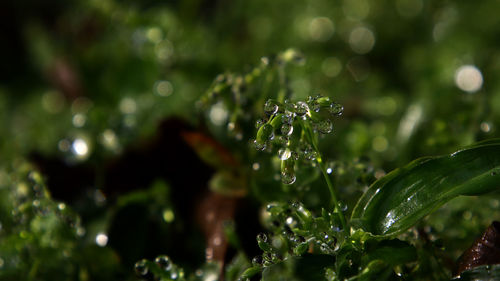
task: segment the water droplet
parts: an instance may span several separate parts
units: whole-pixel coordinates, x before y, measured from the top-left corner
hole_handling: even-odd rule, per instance
[[[289,111],[286,112],[286,113],[281,116],[282,120],[281,120],[283,124],[292,124],[293,120],[293,113],[292,113]]]
[[[309,108],[315,112],[319,112],[321,107],[319,103],[316,101],[314,101],[309,104]]]
[[[255,126],[258,130],[265,122],[263,119],[262,119],[260,119],[256,121]]]
[[[281,148],[278,153],[279,154],[279,158],[282,160],[286,160],[290,158],[291,157],[291,153],[290,149],[286,148]]]
[[[296,109],[296,105],[292,102],[289,100],[287,98],[284,102],[284,107],[285,111],[288,111],[290,113],[295,112]]]
[[[295,113],[300,116],[302,116],[306,114],[309,110],[309,108],[307,104],[304,102],[300,101],[296,103],[296,108]]]
[[[147,275],[149,271],[149,269],[147,265],[147,260],[145,259],[143,259],[137,262],[136,263],[134,267],[136,274],[141,277]]]
[[[288,136],[292,134],[293,133],[293,129],[294,129],[293,125],[286,123],[284,123],[281,127],[281,133],[286,136]]]
[[[172,267],[172,263],[168,256],[164,255],[162,255],[157,257],[156,256],[155,262],[162,270],[169,271]]]
[[[279,136],[278,141],[279,144],[283,146],[288,146],[289,144],[289,137],[287,136]]]
[[[170,277],[173,281],[174,280],[178,278],[178,273],[176,271],[172,271],[174,272],[171,272]]]
[[[266,149],[267,147],[266,143],[261,143],[256,140],[253,141],[254,146],[257,150],[262,151]]]
[[[273,100],[269,100],[265,103],[264,107],[264,111],[267,115],[271,115],[275,114],[278,110],[279,107],[278,106]]]
[[[268,241],[268,236],[264,233],[259,233],[257,236],[257,242],[267,243]]]
[[[292,184],[296,181],[296,177],[294,173],[289,171],[283,171],[281,174],[281,179],[284,184]]]
[[[333,129],[333,125],[331,121],[327,119],[325,120],[321,120],[321,121],[317,123],[317,128],[320,133],[327,134],[331,133],[331,132]]]
[[[262,266],[263,263],[263,259],[261,255],[257,255],[259,256],[255,256],[252,260],[252,264],[255,266]]]
[[[307,160],[312,161],[316,160],[317,156],[317,152],[314,151],[310,149],[308,149],[304,151],[304,156],[306,159]]]
[[[331,114],[337,116],[341,116],[343,114],[344,108],[341,104],[335,102],[331,104],[329,110]]]
[[[261,142],[261,143],[266,141],[268,140],[272,140],[274,137],[274,129],[272,125],[268,124],[265,124],[258,130],[257,135],[257,140]]]
[[[296,243],[302,243],[306,242],[306,240],[303,236],[299,235],[295,237],[293,241]]]
[[[325,273],[325,277],[327,281],[332,281],[337,280],[337,276],[335,272],[335,271],[329,268],[327,268]]]
[[[348,209],[348,208],[347,204],[342,201],[339,201],[338,204],[338,209],[343,212],[347,211]]]
[[[333,169],[329,167],[326,169],[327,174],[331,174],[333,171]]]

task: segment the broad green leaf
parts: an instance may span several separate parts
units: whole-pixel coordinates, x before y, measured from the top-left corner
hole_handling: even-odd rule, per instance
[[[403,168],[397,169],[375,182],[359,200],[353,211],[352,218],[352,224],[354,228],[360,228],[377,236],[384,237],[392,237],[405,231],[431,212],[450,200],[461,195],[481,195],[500,188],[500,139],[493,139],[466,148],[449,155],[438,157],[428,157],[415,160]]]

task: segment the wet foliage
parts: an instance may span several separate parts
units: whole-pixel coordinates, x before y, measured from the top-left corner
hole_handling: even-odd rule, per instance
[[[365,0],[333,1],[232,1],[82,0],[39,2],[11,0],[0,4],[0,25],[5,40],[0,45],[0,215],[0,280],[184,280],[188,281],[369,280],[495,280],[498,275],[497,223],[500,217],[499,172],[500,82],[497,1],[469,2],[433,2],[418,0],[399,0],[374,3]]]

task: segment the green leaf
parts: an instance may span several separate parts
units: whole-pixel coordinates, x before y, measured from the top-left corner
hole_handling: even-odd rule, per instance
[[[394,266],[411,262],[417,260],[417,252],[415,248],[406,242],[396,239],[391,240],[386,240],[380,241],[372,240],[367,242],[366,249],[367,254],[362,258],[363,263],[367,264],[375,260],[380,260],[389,265]]]
[[[353,211],[352,218],[352,224],[354,228],[360,228],[379,237],[392,237],[405,231],[431,212],[450,200],[460,195],[479,195],[487,193],[500,187],[500,139],[494,139],[474,145],[449,155],[438,157],[428,157],[415,160],[403,168],[397,169],[375,182],[359,200]]]
[[[244,280],[247,278],[250,278],[259,273],[262,271],[262,268],[257,266],[253,266],[245,270],[242,274],[241,279]]]
[[[380,260],[373,260],[365,267],[361,273],[356,276],[349,278],[349,281],[360,281],[381,280],[379,281],[386,280],[397,280],[393,271],[391,267],[387,265],[384,261]]]

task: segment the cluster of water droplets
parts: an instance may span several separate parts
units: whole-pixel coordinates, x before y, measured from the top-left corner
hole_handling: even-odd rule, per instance
[[[184,270],[173,263],[169,257],[165,255],[160,255],[155,258],[154,262],[144,259],[140,260],[135,264],[134,268],[136,275],[140,278],[144,280],[176,280],[181,281],[186,280]]]
[[[339,247],[338,241],[342,235],[343,231],[335,214],[323,210],[321,216],[316,216],[300,202],[295,202],[291,203],[271,203],[266,206],[265,212],[266,216],[265,220],[272,233],[261,233],[256,237],[259,248],[263,251],[262,255],[255,256],[252,261],[253,266],[266,267],[286,259],[291,256],[300,256],[308,252],[311,253],[335,254]],[[342,205],[338,209],[346,210],[346,206]]]
[[[253,106],[256,101],[251,89],[255,90],[256,87],[262,87],[260,81],[266,76],[265,73],[273,72],[279,69],[284,70],[286,65],[290,63],[303,64],[304,58],[301,53],[294,49],[290,49],[272,56],[262,58],[260,63],[246,73],[226,73],[217,75],[212,84],[205,95],[201,97],[197,104],[200,109],[206,112],[208,119],[213,126],[220,127],[226,124],[228,135],[238,140],[242,140],[244,136],[244,128],[248,125],[248,121],[253,119],[252,114]],[[279,109],[277,104],[266,103],[265,111],[272,115]],[[266,149],[265,145],[257,142],[256,147],[260,150]]]
[[[52,200],[41,175],[28,164],[24,163],[14,164],[14,171],[7,171],[0,169],[0,197],[3,201],[2,206],[5,215],[0,222],[0,240],[12,242],[0,244],[0,253],[4,253],[4,256],[0,256],[1,264],[0,269],[13,273],[18,272],[22,277],[25,273],[24,265],[32,265],[35,259],[40,257],[41,253],[51,256],[51,260],[45,264],[46,271],[56,270],[53,265],[70,267],[74,261],[74,251],[78,243],[78,239],[85,234],[85,229],[81,226],[80,219],[65,203]],[[26,250],[19,252],[20,247]]]
[[[327,97],[319,96],[308,97],[306,101],[301,101],[293,102],[286,100],[282,103],[270,98],[264,105],[264,109],[265,117],[256,122],[257,133],[253,143],[256,150],[263,151],[272,151],[275,146],[279,157],[282,162],[281,169],[281,178],[283,183],[288,184],[293,184],[296,180],[295,172],[294,168],[295,162],[301,159],[314,165],[319,153],[314,150],[310,139],[304,136],[303,130],[305,126],[309,126],[313,129],[314,133],[328,134],[333,131],[333,118],[340,116],[343,112],[343,106]]]

